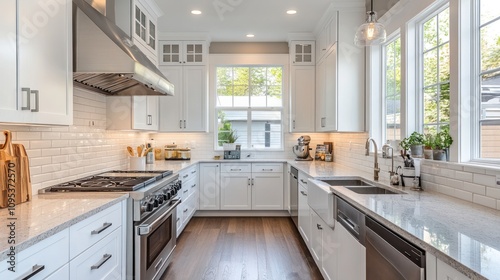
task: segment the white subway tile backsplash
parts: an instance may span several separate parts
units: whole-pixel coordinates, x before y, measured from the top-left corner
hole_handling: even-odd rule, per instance
[[[500,189],[496,188],[486,187],[486,194],[488,197],[497,198],[495,199],[500,199]]]
[[[30,145],[29,148],[32,149],[40,149],[51,148],[52,146],[52,142],[49,140],[33,140],[35,141],[30,141]]]
[[[60,155],[61,153],[61,149],[59,148],[48,148],[50,149],[45,149],[41,150],[42,152],[42,156],[46,157],[47,156],[53,156]]]
[[[477,194],[484,195],[486,195],[486,188],[485,186],[472,183],[464,182],[463,185],[463,190]]]
[[[496,200],[492,198],[476,194],[473,194],[473,202],[477,204],[482,204],[480,205],[486,206],[491,208],[495,208],[496,206]]]
[[[46,165],[43,165],[42,168],[42,173],[51,173],[56,171],[60,171],[61,169],[61,168],[60,164],[50,164]]]
[[[483,168],[467,165],[466,164],[463,168],[464,171],[474,173],[481,174],[485,174],[485,169]]]
[[[451,187],[444,186],[440,186],[438,189],[438,191],[449,196],[455,197],[457,198],[471,202],[473,202],[473,194],[469,192],[464,191]]]
[[[61,138],[61,133],[59,132],[42,132],[42,139],[46,140],[50,140],[59,139]]]
[[[17,132],[13,133],[13,141],[14,139],[17,143],[18,140],[36,140],[42,138],[40,137],[41,133],[39,132],[24,132],[20,131],[22,132]]]
[[[470,182],[474,181],[473,180],[473,174],[468,172],[456,171],[455,174],[457,180],[465,181]]]
[[[476,174],[474,174],[473,177],[473,181],[474,183],[492,187],[496,186],[496,184],[495,177],[490,175]]]
[[[52,157],[40,157],[36,158],[31,158],[30,161],[30,166],[41,166],[45,165],[50,164],[52,163],[51,158]]]

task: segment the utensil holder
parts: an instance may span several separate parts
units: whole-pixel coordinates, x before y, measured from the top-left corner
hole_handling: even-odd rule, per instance
[[[129,157],[129,169],[132,170],[142,171],[145,170],[146,164],[146,158],[144,157]]]

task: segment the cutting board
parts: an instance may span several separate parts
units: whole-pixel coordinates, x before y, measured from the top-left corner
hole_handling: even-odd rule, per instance
[[[31,200],[32,191],[31,190],[31,180],[29,168],[29,161],[28,156],[24,147],[22,144],[12,144],[12,136],[10,131],[4,131],[5,139],[5,143],[0,146],[0,208],[4,208],[9,206],[9,195],[15,204],[19,204]]]

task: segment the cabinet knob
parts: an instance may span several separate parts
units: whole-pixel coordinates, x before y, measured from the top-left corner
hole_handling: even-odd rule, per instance
[[[322,230],[323,229],[321,225],[319,224],[317,224],[317,228],[318,230]]]

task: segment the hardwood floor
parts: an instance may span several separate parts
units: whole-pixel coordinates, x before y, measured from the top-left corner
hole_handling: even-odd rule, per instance
[[[323,279],[320,272],[291,219],[286,217],[225,217],[217,218],[193,217],[177,241],[177,246],[171,263],[161,279],[166,280],[208,280],[259,279],[292,280]]]

